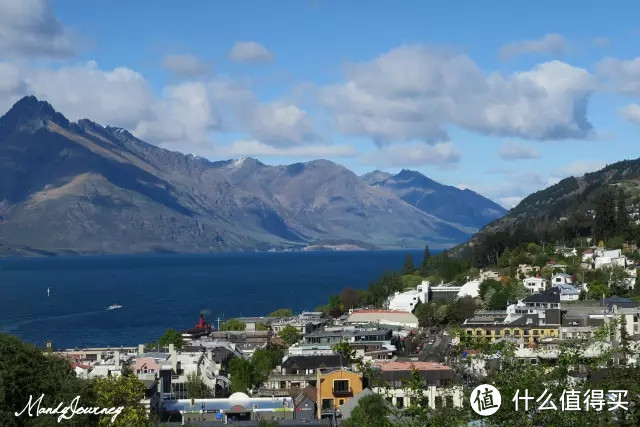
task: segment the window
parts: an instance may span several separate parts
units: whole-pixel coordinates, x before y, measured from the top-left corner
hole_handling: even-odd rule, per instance
[[[404,406],[404,398],[402,397],[397,397],[396,400],[396,407],[400,409],[402,409]]]
[[[341,393],[348,392],[349,390],[349,380],[334,380],[333,385],[334,393]]]
[[[322,399],[322,410],[333,409],[334,405],[334,403],[333,399]]]
[[[339,399],[339,405],[343,405],[344,403],[344,399]]]
[[[443,400],[441,396],[436,396],[435,399],[435,405],[436,409],[442,408],[443,406]]]
[[[445,401],[446,399],[446,407],[451,408],[454,406],[453,401],[453,396],[446,396]]]

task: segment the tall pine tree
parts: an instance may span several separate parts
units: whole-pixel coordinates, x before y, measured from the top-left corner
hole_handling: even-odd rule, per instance
[[[428,244],[426,244],[425,247],[423,258],[421,266],[421,273],[426,276],[428,269],[428,263],[431,258],[431,255],[430,250]]]
[[[618,193],[617,203],[616,210],[616,235],[623,236],[626,240],[629,236],[630,227],[629,222],[629,217],[626,208],[626,200],[624,192],[621,188]]]
[[[596,208],[595,229],[596,240],[605,240],[613,235],[616,230],[616,222],[615,201],[611,192],[607,191],[601,195]]]
[[[414,274],[416,270],[412,259],[411,254],[407,254],[405,261],[403,270],[403,274],[406,275]]]

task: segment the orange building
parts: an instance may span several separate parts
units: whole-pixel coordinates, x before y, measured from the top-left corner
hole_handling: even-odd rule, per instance
[[[347,368],[327,368],[317,370],[317,414],[318,418],[322,418],[322,416],[333,416],[336,410],[351,398],[359,393],[363,390],[363,374],[359,373]]]

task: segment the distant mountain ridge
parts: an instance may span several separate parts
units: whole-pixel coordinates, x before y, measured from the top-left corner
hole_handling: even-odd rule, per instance
[[[406,202],[427,213],[472,228],[480,228],[490,222],[505,215],[507,210],[496,203],[468,189],[462,190],[458,188],[441,184],[415,171],[404,169],[394,176],[384,172],[376,171],[361,177],[372,186],[387,189]]]
[[[421,247],[426,242],[436,247],[448,247],[465,240],[477,229],[467,223],[439,216],[396,195],[390,185],[371,185],[347,169],[325,159],[283,166],[269,166],[251,158],[213,162],[199,157],[168,151],[140,140],[124,129],[101,125],[84,118],[73,124],[49,104],[30,96],[20,100],[0,120],[0,253],[127,253],[157,251],[192,252],[242,250],[299,249],[314,245],[355,245],[367,248]]]

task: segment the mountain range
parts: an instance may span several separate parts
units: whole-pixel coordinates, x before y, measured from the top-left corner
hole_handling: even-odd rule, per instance
[[[166,150],[140,140],[124,129],[100,125],[87,119],[71,122],[46,102],[30,96],[19,100],[0,120],[0,254],[59,253],[129,253],[157,251],[190,252],[242,250],[297,249],[343,245],[365,248],[423,247],[425,241],[434,247],[449,247],[465,240],[482,226],[506,213],[504,208],[473,192],[442,185],[416,172],[404,170],[395,176],[379,171],[360,177],[344,167],[324,159],[281,166],[266,165],[253,158],[216,161]]]

